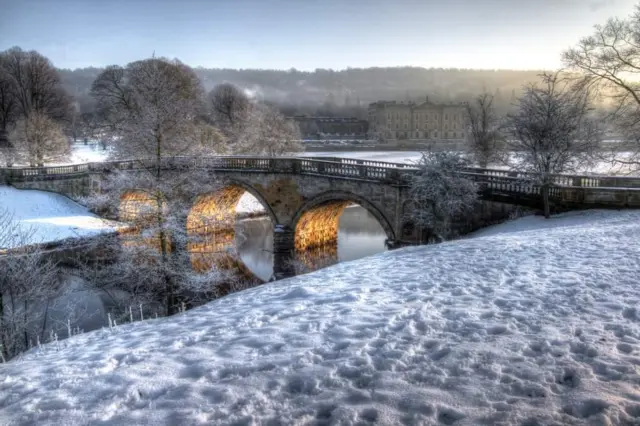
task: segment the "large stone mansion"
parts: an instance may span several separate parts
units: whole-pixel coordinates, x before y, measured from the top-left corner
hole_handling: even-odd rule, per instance
[[[434,104],[427,99],[424,103],[385,101],[380,101],[370,104],[368,109],[369,127],[369,138],[385,142],[406,140],[441,141],[465,141],[467,136],[465,113],[466,104]]]

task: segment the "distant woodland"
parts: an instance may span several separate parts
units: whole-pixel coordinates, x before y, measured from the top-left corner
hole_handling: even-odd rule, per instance
[[[351,116],[365,118],[368,104],[379,100],[422,101],[427,97],[434,102],[453,102],[468,101],[478,94],[486,92],[494,95],[494,105],[498,114],[505,114],[521,92],[524,85],[537,80],[541,71],[486,70],[403,67],[388,68],[355,68],[338,71],[327,69],[319,69],[309,72],[295,70],[229,69],[214,69],[196,68],[195,72],[208,90],[221,83],[231,83],[243,89],[250,96],[278,107],[286,115],[303,114],[329,116]],[[81,110],[86,110],[92,102],[89,93],[92,83],[102,70],[101,68],[86,68],[73,70],[59,69],[63,85],[79,104]]]

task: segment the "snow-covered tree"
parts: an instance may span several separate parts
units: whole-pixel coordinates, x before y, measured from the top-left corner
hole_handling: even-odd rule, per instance
[[[153,58],[130,63],[126,67],[114,66],[107,67],[93,83],[91,93],[97,104],[97,109],[103,120],[102,134],[115,146],[114,153],[118,158],[155,159],[154,168],[157,170],[162,159],[169,156],[210,153],[214,152],[211,146],[203,146],[200,116],[203,112],[203,90],[200,82],[193,70],[176,60],[172,61],[162,58]]]
[[[236,271],[213,267],[203,271],[195,268],[190,248],[196,246],[211,249],[224,248],[224,244],[215,245],[217,234],[213,231],[228,224],[218,224],[219,218],[204,214],[196,218],[191,210],[200,195],[214,192],[220,188],[218,181],[206,169],[178,168],[171,170],[162,170],[159,176],[145,171],[112,173],[102,184],[100,193],[81,201],[106,218],[118,219],[130,225],[116,235],[95,241],[95,249],[91,251],[102,253],[101,261],[92,260],[83,269],[82,276],[93,287],[110,294],[114,293],[125,294],[133,298],[126,301],[124,306],[142,304],[163,314],[173,314],[180,311],[183,303],[190,306],[205,298],[213,298],[223,286],[237,285]],[[227,253],[198,253],[207,258],[225,257]],[[192,222],[197,222],[198,229],[189,229]]]
[[[542,84],[533,84],[526,87],[524,94],[518,101],[517,111],[507,116],[507,129],[511,136],[506,145],[511,154],[509,164],[513,169],[533,173],[535,184],[540,185],[545,217],[550,217],[549,188],[553,183],[553,174],[577,172],[579,167],[583,167],[591,163],[602,138],[602,129],[591,115],[592,93],[583,85],[575,85],[558,73],[542,75]]]
[[[153,58],[132,63],[123,68],[114,66],[108,68],[93,82],[92,93],[107,124],[105,133],[112,136],[118,157],[139,159],[139,172],[115,173],[104,182],[101,193],[84,201],[103,214],[133,223],[134,229],[120,233],[120,238],[111,241],[115,244],[106,256],[116,256],[116,261],[95,267],[87,279],[102,288],[112,287],[161,304],[167,315],[180,311],[186,292],[197,293],[191,287],[215,289],[224,274],[216,270],[197,274],[190,263],[187,247],[192,242],[185,226],[187,215],[198,195],[208,193],[218,188],[217,180],[205,170],[187,166],[182,167],[176,156],[213,153],[221,145],[221,137],[217,129],[201,121],[203,110],[201,85],[193,71],[179,62]]]
[[[50,258],[45,258],[41,249],[33,244],[32,231],[21,227],[7,210],[0,209],[0,360],[7,360],[35,345],[37,341],[45,342],[46,320],[49,303],[58,291],[57,264]]]
[[[409,211],[406,218],[416,226],[426,230],[439,242],[455,236],[455,231],[452,226],[454,222],[462,218],[476,207],[478,199],[478,187],[473,181],[458,173],[470,165],[470,161],[457,152],[428,152],[422,154],[421,160],[417,164],[418,172],[410,175],[409,188],[409,198],[414,206]]]
[[[58,161],[70,155],[70,146],[68,141],[62,131],[60,124],[56,122],[43,113],[35,111],[29,115],[19,120],[14,129],[10,135],[11,149],[6,150],[4,154],[4,161],[9,165],[15,161],[22,162],[26,162],[31,166],[44,166],[45,162]]]
[[[293,120],[289,120],[274,108],[266,105],[260,105],[256,104],[251,106],[245,126],[242,129],[238,137],[238,145],[235,152],[259,155],[275,156],[285,154],[291,154],[299,152],[303,150],[301,143],[302,138],[298,126]]]
[[[302,150],[300,131],[296,123],[286,118],[275,108],[269,105],[253,102],[237,87],[228,83],[217,85],[209,94],[208,99],[210,120],[220,131],[224,137],[225,153],[232,153],[274,156],[289,153],[294,153]]]

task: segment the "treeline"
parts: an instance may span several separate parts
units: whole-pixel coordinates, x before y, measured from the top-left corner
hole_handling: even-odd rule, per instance
[[[365,119],[367,104],[380,100],[398,100],[423,101],[426,97],[437,102],[456,102],[467,101],[479,94],[487,92],[495,96],[495,107],[501,112],[507,112],[513,102],[522,92],[523,86],[537,80],[541,71],[487,70],[404,67],[356,68],[337,71],[325,69],[319,69],[310,72],[294,70],[220,69],[195,68],[194,71],[202,82],[205,89],[210,90],[220,83],[230,83],[242,89],[251,97],[274,104],[286,115],[309,114],[328,116],[354,116]],[[97,67],[71,70],[63,69],[59,70],[63,85],[81,104],[90,102],[89,94],[92,83],[102,70]]]
[[[63,77],[66,73],[55,68],[49,59],[36,51],[26,51],[17,46],[0,53],[0,164],[9,166],[25,164],[41,166],[48,162],[62,160],[70,154],[69,139],[99,139],[105,147],[110,143],[116,150],[113,154],[137,157],[145,153],[156,157],[158,150],[156,144],[148,152],[131,150],[137,143],[168,144],[174,154],[184,154],[188,151],[208,154],[219,153],[243,153],[275,155],[284,152],[295,152],[301,149],[299,145],[300,136],[296,125],[281,114],[277,108],[250,96],[244,91],[229,83],[222,83],[207,91],[193,69],[177,60],[155,57],[132,62],[124,66],[113,65],[101,70],[93,69],[74,84]]]

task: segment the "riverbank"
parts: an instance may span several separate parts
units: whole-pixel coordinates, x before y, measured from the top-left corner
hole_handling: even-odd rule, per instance
[[[104,233],[114,232],[121,224],[103,219],[89,212],[87,208],[60,194],[36,190],[21,190],[10,186],[0,185],[0,213],[5,212],[5,223],[0,223],[4,230],[12,230],[12,236],[4,236],[0,242],[0,249],[8,249],[24,245],[49,243],[70,238],[76,238],[89,237]]]

